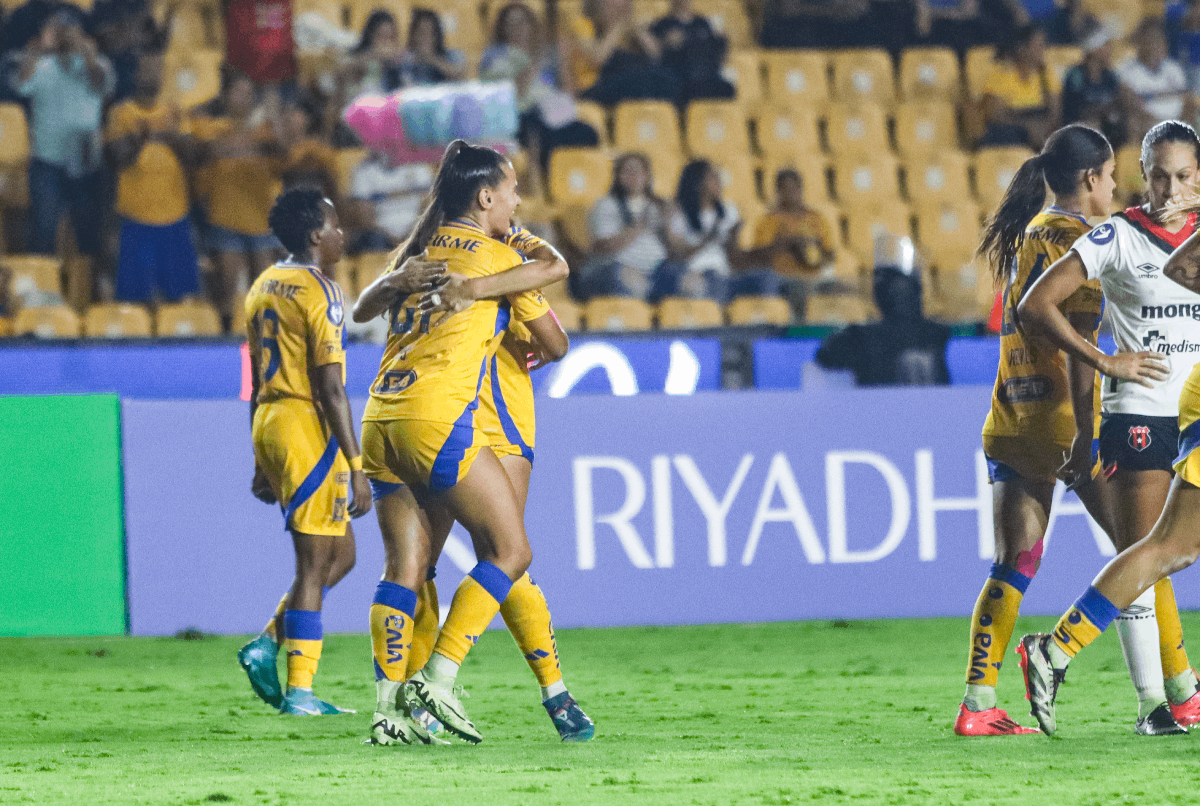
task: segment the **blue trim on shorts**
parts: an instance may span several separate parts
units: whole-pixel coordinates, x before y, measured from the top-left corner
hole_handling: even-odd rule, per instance
[[[498,335],[505,330],[506,330],[511,320],[511,306],[506,298],[498,306],[494,332],[494,336]]]
[[[1103,632],[1119,614],[1120,610],[1093,586],[1089,586],[1085,594],[1078,599],[1074,606],[1098,629]]]
[[[512,582],[503,571],[490,562],[480,561],[471,570],[468,574],[473,579],[482,587],[499,603],[503,603],[512,587]]]
[[[1093,465],[1100,459],[1100,442],[1099,438],[1093,438],[1091,446],[1091,457]]]
[[[491,365],[491,383],[493,400],[504,434],[511,444],[519,448],[523,457],[532,464],[534,456],[533,450],[525,443],[519,430],[512,418],[503,395],[498,377],[498,362],[497,357],[493,355]]]
[[[417,603],[417,593],[409,588],[385,580],[378,583],[373,601],[375,603],[383,605],[402,612],[410,617],[414,617]]]
[[[1032,580],[1031,578],[1010,567],[1000,563],[994,563],[991,568],[989,575],[989,579],[995,580],[1009,585],[1024,595]]]
[[[396,483],[373,479],[367,479],[372,493],[372,501],[378,501],[396,492],[406,485],[402,483]]]
[[[1011,481],[1020,478],[1020,474],[1009,466],[999,461],[985,456],[987,463],[989,481],[993,483]]]
[[[481,365],[477,382],[476,395],[453,424],[451,431],[436,458],[431,469],[429,488],[435,492],[443,492],[458,484],[459,466],[474,441],[474,431],[473,414],[479,404],[479,393],[485,374],[487,363],[486,357]]]
[[[323,634],[321,615],[321,611],[286,610],[283,615],[283,633],[285,639],[308,640],[317,641],[322,640]]]
[[[1178,439],[1178,454],[1175,463],[1185,460],[1191,452],[1200,446],[1200,419],[1186,426],[1181,432]]]
[[[315,494],[328,475],[331,469],[339,450],[339,446],[336,437],[331,435],[327,447],[315,466],[295,491],[284,512],[285,530],[291,529],[291,520],[296,510]]]

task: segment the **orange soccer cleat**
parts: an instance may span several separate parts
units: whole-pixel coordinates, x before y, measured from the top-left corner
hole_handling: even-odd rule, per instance
[[[1036,734],[1041,732],[1037,729],[1024,727],[1014,722],[1003,709],[996,708],[975,712],[968,710],[965,704],[961,704],[954,726],[954,732],[961,736],[990,736]]]
[[[1187,728],[1197,723],[1200,723],[1200,692],[1197,692],[1190,698],[1184,702],[1179,704],[1170,703],[1170,709],[1171,713],[1177,723],[1182,727]]]

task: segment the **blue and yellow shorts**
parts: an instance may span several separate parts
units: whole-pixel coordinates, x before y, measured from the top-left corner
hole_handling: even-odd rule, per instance
[[[310,402],[287,398],[257,406],[252,427],[253,445],[256,462],[266,475],[284,513],[285,528],[305,534],[341,536],[345,534],[348,522],[347,509],[350,470],[334,436],[330,433]]]
[[[1179,401],[1179,420],[1178,454],[1173,464],[1174,471],[1181,479],[1194,486],[1200,487],[1200,444],[1200,364],[1196,364],[1185,385]]]
[[[453,487],[467,475],[481,448],[488,447],[488,437],[470,423],[454,424],[415,420],[388,420],[363,422],[362,443],[364,471],[371,481],[375,497],[383,497],[401,484],[419,486],[434,492],[443,492]]]
[[[1057,474],[1064,462],[1070,447],[1040,438],[1025,436],[983,436],[984,452],[988,463],[989,481],[993,483],[1012,480],[1017,477],[1053,484],[1057,479]]]

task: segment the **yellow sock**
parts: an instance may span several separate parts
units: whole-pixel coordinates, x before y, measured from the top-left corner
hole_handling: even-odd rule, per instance
[[[1066,655],[1072,658],[1081,650],[1095,640],[1120,613],[1119,609],[1094,587],[1089,587],[1087,591],[1059,621],[1052,634],[1054,642]]]
[[[286,610],[283,615],[284,645],[287,658],[287,684],[289,688],[311,689],[321,654],[323,642],[321,615],[319,611]]]
[[[407,667],[411,654],[417,594],[409,588],[382,580],[378,585],[373,603],[370,610],[370,625],[376,680],[403,681],[407,679]]]
[[[508,596],[499,609],[507,626],[537,679],[539,686],[545,688],[561,680],[562,676],[550,614],[543,592],[526,573],[513,584]]]
[[[1164,679],[1172,679],[1189,670],[1191,666],[1184,645],[1183,634],[1172,584],[1169,578],[1164,578],[1155,585],[1155,606],[1158,624],[1160,643],[1160,652]]]
[[[436,585],[433,579],[428,579],[418,592],[412,639],[412,647],[407,672],[409,677],[422,669],[428,661],[438,635],[439,619],[439,605]]]
[[[488,562],[479,562],[464,579],[456,591],[447,618],[434,647],[435,652],[460,665],[471,648],[499,611],[502,602],[507,598],[512,583],[500,568]]]
[[[282,623],[282,619],[290,594],[290,590],[283,595],[278,604],[275,612],[262,632],[270,637],[277,644],[281,642],[278,634],[278,630]]]
[[[996,687],[999,672],[1012,636],[1022,600],[1031,578],[1005,565],[995,563],[979,596],[972,615],[967,684]]]

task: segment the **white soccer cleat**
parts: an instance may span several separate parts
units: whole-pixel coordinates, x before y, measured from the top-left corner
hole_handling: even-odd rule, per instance
[[[432,685],[427,677],[426,670],[422,670],[412,677],[403,687],[403,697],[410,711],[417,706],[425,708],[450,732],[467,742],[476,744],[482,741],[482,737],[469,718],[457,694],[467,695],[461,687],[456,687],[455,691]]]

